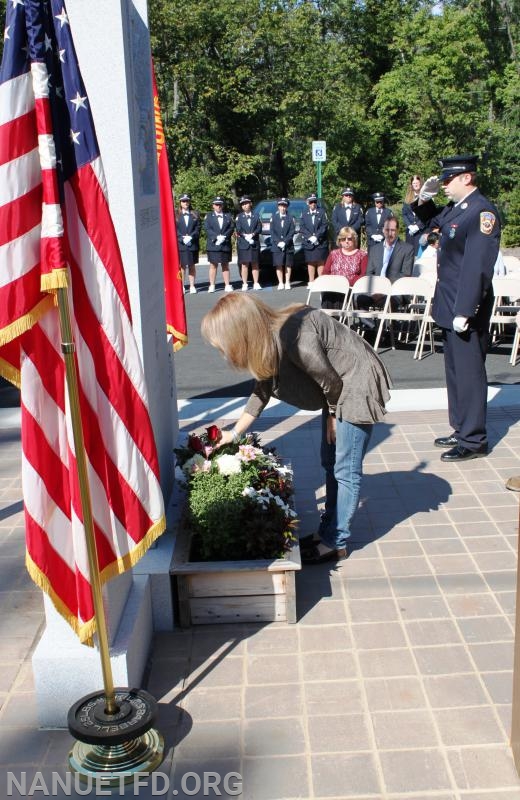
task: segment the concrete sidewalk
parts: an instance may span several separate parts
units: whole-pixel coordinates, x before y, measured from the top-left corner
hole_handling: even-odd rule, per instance
[[[168,797],[219,796],[210,788],[203,793],[204,773],[215,772],[223,779],[236,771],[242,776],[242,797],[251,800],[294,798],[350,798],[357,800],[520,800],[520,784],[509,749],[519,496],[504,489],[505,478],[520,473],[520,406],[496,406],[489,409],[491,456],[456,466],[441,463],[432,438],[448,432],[446,411],[393,411],[375,429],[366,463],[361,502],[354,526],[355,551],[345,563],[304,568],[297,576],[298,624],[205,626],[155,636],[146,686],[160,702],[159,727],[167,739],[168,756],[160,770],[169,783]],[[0,786],[5,792],[7,771],[40,770],[49,782],[53,769],[64,775],[71,738],[66,731],[38,731],[29,657],[43,625],[41,594],[24,573],[19,431],[0,430],[0,587],[2,647],[0,659]],[[319,456],[320,422],[316,416],[273,414],[257,423],[264,444],[273,444],[295,467],[296,499],[303,534],[317,527],[316,501],[324,500]],[[188,431],[204,424],[189,418],[185,407],[181,425]],[[140,797],[154,797],[152,785],[137,790]],[[201,791],[193,794],[197,779],[200,775]],[[221,797],[232,796],[220,783]]]

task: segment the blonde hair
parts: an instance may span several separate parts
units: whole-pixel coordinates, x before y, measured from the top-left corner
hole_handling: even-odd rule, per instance
[[[358,245],[358,235],[356,231],[349,226],[345,226],[340,229],[337,236],[336,240],[336,244],[339,248],[340,239],[347,239],[347,236],[352,236],[356,248]]]
[[[213,346],[220,350],[227,360],[237,370],[247,370],[258,380],[268,379],[278,373],[281,350],[279,332],[282,326],[292,314],[305,307],[300,304],[295,304],[279,309],[273,309],[252,295],[239,293],[224,295],[202,319],[201,328],[202,336]]]
[[[405,198],[404,202],[408,204],[412,203],[416,199],[416,195],[412,187],[412,183],[414,179],[418,179],[422,187],[423,181],[422,177],[418,173],[411,176],[408,184]]]

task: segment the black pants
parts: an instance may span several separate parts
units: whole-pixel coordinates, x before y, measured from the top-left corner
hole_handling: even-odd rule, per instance
[[[485,366],[488,338],[488,330],[472,330],[459,334],[450,329],[443,329],[444,358],[448,399],[449,422],[460,444],[471,450],[476,450],[487,443],[486,421],[487,403],[487,378]]]

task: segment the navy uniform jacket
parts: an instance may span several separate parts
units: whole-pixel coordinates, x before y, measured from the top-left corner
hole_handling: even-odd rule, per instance
[[[192,265],[198,260],[199,244],[201,221],[198,213],[190,209],[188,213],[188,218],[186,222],[183,212],[179,211],[176,216],[176,225],[180,260],[182,265]],[[190,244],[184,244],[183,239],[184,235],[191,235],[192,238]]]
[[[337,237],[340,229],[347,226],[353,228],[357,233],[359,238],[361,232],[361,228],[364,222],[364,218],[362,209],[360,205],[356,203],[352,203],[351,207],[350,220],[347,222],[346,206],[341,203],[334,206],[332,214],[332,221],[335,237]]]
[[[278,242],[284,241],[286,245],[285,252],[294,252],[294,247],[293,238],[295,231],[295,219],[291,214],[287,213],[284,219],[283,229],[282,230],[281,218],[279,212],[275,212],[271,217],[270,222],[271,252],[275,253],[279,250],[278,246]]]
[[[207,235],[207,251],[224,255],[230,258],[232,248],[231,239],[234,229],[234,222],[232,216],[227,212],[222,212],[223,221],[222,228],[220,228],[216,213],[212,211],[207,214],[204,224]],[[217,246],[216,239],[218,235],[223,235],[226,237],[224,242]]]
[[[393,284],[398,278],[411,276],[414,264],[414,250],[413,246],[398,239],[397,238],[385,275]],[[373,244],[369,251],[367,270],[367,275],[380,275],[383,267],[384,247],[384,242]]]
[[[405,226],[406,226],[406,241],[414,245],[416,252],[417,252],[419,245],[419,240],[426,225],[416,214],[410,203],[404,203],[402,207],[402,214]],[[418,226],[418,231],[411,236],[408,231],[408,226],[414,224]]]
[[[372,234],[376,234],[383,235],[383,225],[386,220],[394,217],[393,212],[384,206],[381,210],[381,215],[379,224],[377,221],[377,214],[376,207],[373,206],[368,208],[365,214],[365,226],[368,243],[372,246],[376,243],[371,238]]]
[[[321,258],[325,259],[328,253],[328,218],[325,210],[321,208],[317,208],[313,218],[311,212],[308,208],[303,211],[300,226],[300,232],[302,236],[305,255],[308,259],[317,258]],[[308,238],[314,235],[319,240],[315,243],[310,242]]]
[[[239,259],[242,256],[246,257],[252,253],[257,253],[259,250],[259,235],[262,230],[262,224],[259,215],[253,212],[250,213],[250,225],[245,212],[240,212],[237,216],[235,222],[235,228],[237,239],[237,247]],[[249,245],[248,241],[243,236],[247,233],[253,234],[253,245]]]
[[[494,297],[492,283],[495,262],[499,251],[500,235],[500,221],[495,206],[476,189],[455,207],[452,203],[438,210],[432,200],[422,205],[413,204],[414,211],[431,228],[439,228],[441,234],[438,263],[437,280],[433,303],[432,316],[440,327],[451,329],[454,317],[460,316],[469,318],[469,327],[482,330],[488,326]]]

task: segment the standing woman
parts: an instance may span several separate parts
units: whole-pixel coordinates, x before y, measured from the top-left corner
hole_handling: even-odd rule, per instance
[[[193,210],[191,206],[191,196],[185,193],[180,196],[180,208],[176,216],[176,224],[180,261],[182,272],[186,272],[186,276],[189,281],[189,292],[192,294],[198,293],[195,285],[196,271],[196,267],[199,257],[199,243],[201,224],[199,212]]]
[[[318,199],[316,194],[310,194],[306,200],[308,208],[303,212],[300,225],[300,232],[302,236],[304,253],[307,266],[309,286],[314,281],[316,274],[320,275],[329,250],[328,243],[328,218],[324,209],[318,207]]]
[[[218,266],[221,266],[225,292],[233,292],[233,286],[230,281],[229,263],[232,255],[232,244],[231,239],[234,229],[234,220],[230,213],[224,211],[224,199],[220,196],[216,196],[212,202],[212,211],[207,214],[204,223],[207,236],[207,255],[209,263],[209,280],[208,293],[214,293]]]
[[[390,379],[385,367],[369,345],[353,331],[318,309],[294,304],[281,309],[272,309],[250,293],[223,296],[202,321],[202,334],[209,343],[218,349],[234,368],[251,372],[256,380],[252,393],[242,414],[231,431],[223,431],[220,445],[236,441],[254,422],[273,396],[302,409],[322,410],[321,462],[326,476],[326,493],[325,510],[319,528],[320,542],[302,547],[302,561],[312,564],[346,558],[352,520],[358,505],[364,456],[368,446],[373,424],[383,419],[386,403],[389,399]]]
[[[293,216],[287,212],[290,201],[286,198],[282,197],[277,202],[277,211],[272,214],[270,222],[270,228],[271,248],[273,263],[278,280],[278,290],[291,290],[291,272],[294,261],[294,245],[293,238],[295,231],[295,220]]]
[[[242,291],[248,291],[248,274],[250,266],[253,278],[253,290],[260,290],[259,275],[259,236],[262,230],[262,224],[259,215],[252,212],[252,199],[243,195],[240,200],[241,211],[237,216],[235,222],[235,234],[237,238],[237,257],[242,279]]]
[[[420,242],[421,234],[426,225],[416,215],[411,206],[412,203],[418,199],[420,190],[423,184],[423,181],[420,175],[414,175],[410,178],[402,210],[403,221],[406,228],[406,242],[412,244],[414,247],[415,256],[417,257],[421,248]]]

